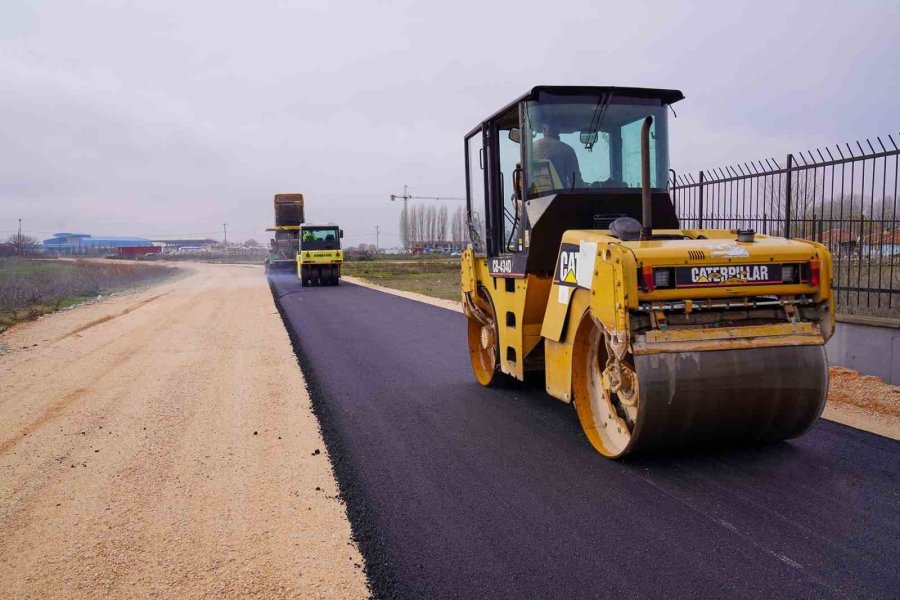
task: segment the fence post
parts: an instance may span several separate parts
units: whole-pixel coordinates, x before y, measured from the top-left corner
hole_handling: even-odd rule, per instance
[[[786,172],[785,195],[785,220],[784,237],[790,239],[791,235],[792,190],[792,176],[793,156],[789,153],[786,160],[787,169]]]
[[[701,170],[699,174],[699,193],[698,210],[699,220],[698,225],[698,229],[703,229],[704,198],[704,171]]]

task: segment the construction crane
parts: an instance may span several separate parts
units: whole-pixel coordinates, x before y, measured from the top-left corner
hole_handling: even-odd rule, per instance
[[[399,195],[393,194],[390,195],[390,200],[394,201],[398,199],[403,199],[403,222],[408,224],[408,201],[412,199],[421,200],[452,201],[465,201],[467,198],[448,196],[413,196],[409,194],[408,185],[403,185],[403,194]],[[403,245],[407,245],[405,241]]]
[[[461,197],[445,196],[413,196],[409,194],[407,185],[403,185],[404,190],[402,195],[391,194],[390,197],[391,201],[402,199],[404,202],[404,211],[408,200],[412,199],[421,200],[453,201],[465,201],[466,199]]]

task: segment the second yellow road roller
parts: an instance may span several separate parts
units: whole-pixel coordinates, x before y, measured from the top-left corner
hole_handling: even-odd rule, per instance
[[[799,437],[817,421],[826,401],[828,378],[824,345],[835,329],[831,255],[823,245],[810,241],[761,235],[750,229],[683,229],[667,189],[669,166],[667,118],[672,104],[684,98],[681,91],[643,88],[541,86],[533,89],[475,127],[465,138],[467,206],[472,244],[462,257],[462,300],[468,323],[468,345],[475,379],[487,387],[503,376],[523,380],[529,371],[542,372],[548,394],[574,406],[587,439],[604,456],[617,459],[630,453],[699,443],[764,442]]]

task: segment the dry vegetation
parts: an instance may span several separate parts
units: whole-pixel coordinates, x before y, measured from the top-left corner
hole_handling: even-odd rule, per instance
[[[0,259],[0,331],[18,322],[35,318],[39,316],[80,302],[104,292],[161,280],[174,274],[178,269],[162,265],[76,260]]]
[[[372,283],[405,291],[415,292],[439,298],[460,301],[460,261],[459,257],[435,256],[392,256],[378,258],[371,260],[346,261],[341,269],[343,274],[361,278]]]

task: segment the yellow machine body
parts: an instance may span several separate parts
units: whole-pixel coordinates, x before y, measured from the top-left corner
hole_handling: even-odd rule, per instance
[[[463,305],[472,325],[487,316],[495,331],[478,333],[477,342],[493,335],[496,361],[475,374],[484,383],[491,368],[522,381],[527,371],[543,371],[547,393],[560,400],[571,403],[580,379],[588,379],[586,349],[599,343],[590,337],[600,330],[608,337],[600,377],[616,374],[616,361],[628,361],[629,388],[647,385],[634,374],[639,357],[651,358],[664,383],[677,380],[670,357],[705,362],[701,354],[809,346],[819,355],[834,329],[834,301],[831,292],[831,256],[824,247],[817,243],[757,235],[752,242],[739,243],[732,232],[719,230],[664,230],[657,233],[681,236],[687,239],[622,242],[601,230],[575,230],[564,233],[554,276],[496,277],[489,272],[487,259],[467,249],[462,258]],[[689,272],[701,281],[681,287],[648,290],[641,278],[644,269]],[[635,449],[635,436],[619,447],[596,440],[596,413],[578,410],[587,436],[602,453],[616,457]],[[827,387],[827,373],[818,373],[810,413],[814,421],[821,412]],[[796,282],[764,281],[775,265],[782,275],[787,265],[794,269]],[[734,385],[718,385],[715,379],[724,373],[707,372],[709,396],[723,389],[734,391]],[[794,428],[788,434],[800,434],[811,424],[808,418]],[[607,427],[623,427],[614,412],[607,417]],[[751,390],[759,382],[741,380],[736,387]],[[668,445],[682,438],[655,439],[653,445]],[[740,421],[745,407],[729,413]],[[818,272],[817,282],[811,281],[813,264]],[[678,389],[667,389],[664,395],[676,394]],[[475,366],[477,350],[470,348]]]
[[[298,234],[300,227],[304,220],[304,199],[301,193],[284,193],[274,195],[274,205],[275,226],[266,230],[275,233],[269,245],[265,266],[267,272],[271,270],[292,270],[295,258],[298,247]]]
[[[468,347],[475,379],[486,387],[502,375],[524,380],[528,372],[542,372],[547,394],[573,405],[589,442],[603,455],[616,459],[632,452],[697,443],[763,442],[793,438],[806,432],[822,414],[829,382],[824,345],[835,330],[831,256],[822,244],[741,230],[681,228],[663,182],[669,170],[664,148],[666,105],[684,97],[674,90],[539,87],[474,129],[466,138],[470,238],[474,241],[461,258],[462,300],[467,320]],[[581,168],[610,173],[607,181],[585,182],[560,147],[580,145]],[[487,227],[478,233],[475,194],[483,184]],[[520,144],[521,157],[508,181],[511,144]],[[542,155],[535,152],[541,132],[556,139]],[[635,176],[634,148],[640,146],[641,175]]]
[[[314,224],[303,224],[299,229],[299,248],[296,255],[296,262],[297,274],[303,285],[338,285],[341,275],[341,269],[343,261],[343,254],[340,241],[344,233],[337,225],[331,224],[318,225]]]

